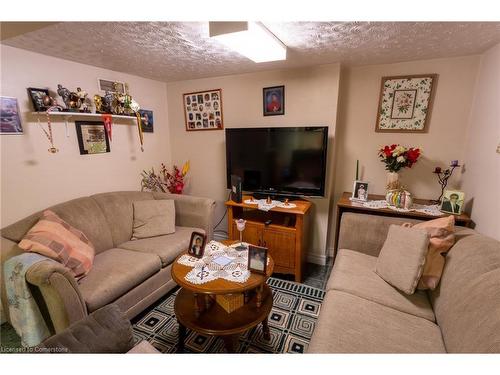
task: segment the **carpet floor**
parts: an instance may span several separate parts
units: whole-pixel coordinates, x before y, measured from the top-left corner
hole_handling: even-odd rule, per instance
[[[320,312],[323,299],[325,294],[324,290],[302,284],[270,277],[268,283],[273,293],[273,307],[268,319],[271,336],[271,340],[267,341],[263,337],[261,324],[242,334],[239,339],[237,352],[242,353],[302,353],[306,352]],[[146,340],[163,353],[173,353],[177,352],[178,326],[174,312],[174,301],[178,288],[144,312],[137,318],[133,320],[133,329],[136,342]],[[188,329],[185,341],[185,352],[192,353],[225,353],[223,340],[216,337],[202,335]]]

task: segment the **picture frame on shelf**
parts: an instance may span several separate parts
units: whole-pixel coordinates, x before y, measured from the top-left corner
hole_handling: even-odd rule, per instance
[[[433,74],[426,74],[382,77],[379,99],[377,118],[375,129],[376,132],[413,133],[425,133],[427,130],[431,114],[438,74]]]
[[[105,79],[98,78],[97,80],[98,86],[99,91],[104,92],[111,92],[111,93],[115,92],[121,94],[125,94],[125,83],[123,82]]]
[[[33,108],[35,112],[41,112],[46,111],[49,107],[44,104],[44,97],[49,96],[49,90],[45,88],[36,88],[30,87],[28,88],[27,88],[29,96],[33,105]]]
[[[23,130],[20,115],[18,101],[15,97],[0,96],[0,134],[4,134],[19,135],[23,134]]]
[[[465,200],[465,194],[463,191],[453,190],[445,190],[441,202],[440,207],[440,211],[446,213],[454,215],[458,215],[462,214],[464,206]]]
[[[204,233],[198,232],[194,231],[196,232],[192,232],[188,249],[188,254],[193,257],[201,259],[203,257],[207,239],[206,235]]]
[[[252,245],[248,245],[248,270],[254,273],[262,274],[266,274],[267,266],[267,262],[268,248]]]
[[[75,121],[75,124],[80,152],[81,155],[97,154],[110,152],[110,144],[107,131],[106,131],[104,122],[100,121]]]
[[[213,89],[210,90],[194,92],[183,94],[183,106],[186,131],[217,130],[222,130],[224,127],[222,101],[222,89]]]
[[[263,115],[266,116],[285,115],[285,85],[278,86],[268,87],[263,88]]]
[[[369,183],[365,181],[355,180],[353,184],[353,188],[352,195],[350,199],[353,201],[365,202],[368,201],[368,189]]]
[[[141,120],[142,131],[145,132],[153,133],[154,131],[154,123],[153,112],[152,110],[140,109],[139,112]]]

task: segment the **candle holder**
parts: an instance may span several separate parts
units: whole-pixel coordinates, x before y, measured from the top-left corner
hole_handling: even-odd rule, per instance
[[[247,250],[247,246],[245,246],[242,240],[242,235],[246,225],[246,220],[241,219],[237,219],[236,221],[235,219],[237,230],[239,231],[240,243],[235,249],[238,251],[242,251]]]
[[[436,167],[433,173],[437,175],[438,181],[441,186],[441,191],[440,195],[437,200],[431,201],[435,204],[439,204],[441,203],[441,199],[447,186],[448,181],[451,176],[452,176],[454,169],[460,166],[458,162],[458,160],[455,160],[450,163],[450,168],[447,169],[443,171],[440,167]]]

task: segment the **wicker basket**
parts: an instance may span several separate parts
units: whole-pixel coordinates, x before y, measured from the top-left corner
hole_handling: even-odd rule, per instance
[[[235,294],[216,295],[216,301],[227,313],[231,313],[233,312],[244,305],[244,294],[242,293],[237,293]]]

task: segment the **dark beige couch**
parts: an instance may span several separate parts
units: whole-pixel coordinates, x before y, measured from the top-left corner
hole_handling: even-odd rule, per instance
[[[116,303],[129,319],[133,317],[164,295],[175,286],[170,273],[171,264],[175,257],[187,248],[192,230],[204,230],[210,239],[213,235],[213,219],[215,203],[212,199],[172,194],[130,191],[106,193],[75,199],[49,208],[56,213],[65,221],[84,232],[96,248],[96,253],[93,266],[87,276],[77,281],[63,265],[50,261],[44,261],[34,264],[26,273],[27,282],[33,286],[33,293],[49,326],[55,333],[59,333],[73,323],[85,317],[90,313],[110,303]],[[176,232],[173,234],[131,241],[133,220],[133,201],[153,199],[174,199],[176,214]],[[38,220],[42,212],[38,212],[1,230],[1,254],[2,270],[4,261],[22,252],[17,244]],[[2,306],[9,320],[3,277],[2,274]]]
[[[374,271],[378,255],[386,237],[390,225],[416,221],[403,219],[352,213],[345,213],[342,218],[339,240],[339,250],[327,287],[327,291],[321,310],[320,317],[311,341],[308,352],[314,353],[500,353],[500,242],[479,234],[471,229],[457,227],[456,243],[449,252],[440,284],[436,290],[431,292],[420,291],[410,296],[398,291],[378,276]]]

